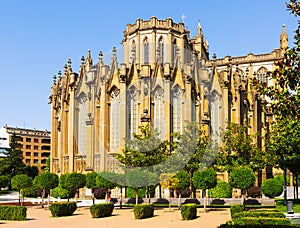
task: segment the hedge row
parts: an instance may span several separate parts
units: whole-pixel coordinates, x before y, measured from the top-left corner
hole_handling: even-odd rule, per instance
[[[55,203],[51,204],[49,208],[53,217],[68,216],[72,215],[75,211],[77,208],[77,206],[75,202],[61,202],[59,203]]]
[[[234,224],[237,225],[269,225],[286,226],[291,225],[291,221],[289,219],[285,218],[268,218],[262,217],[258,218],[250,217],[242,217],[244,218],[234,219]]]
[[[136,219],[140,219],[149,218],[154,216],[154,208],[153,204],[142,204],[138,205],[135,205],[134,208],[134,215]]]
[[[19,220],[21,221],[26,220],[27,212],[27,208],[23,206],[0,206],[0,220]]]
[[[181,215],[183,220],[191,220],[196,218],[197,214],[197,208],[196,204],[185,204],[181,206]]]
[[[236,213],[239,213],[244,211],[244,206],[242,205],[233,205],[230,207],[231,217],[232,219]]]
[[[285,218],[285,216],[284,214],[280,212],[276,212],[254,211],[246,211],[238,213],[237,213],[233,215],[233,218],[234,220],[239,219],[245,217],[260,218],[258,217],[271,218]]]
[[[104,203],[102,204],[95,204],[90,207],[90,212],[93,218],[98,218],[111,216],[114,208],[114,203]]]

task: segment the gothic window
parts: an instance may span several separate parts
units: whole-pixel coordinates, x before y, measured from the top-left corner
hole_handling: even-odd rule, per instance
[[[164,138],[164,116],[164,92],[162,88],[161,87],[157,87],[155,90],[154,95],[154,129],[158,130],[159,134],[159,137],[162,141]]]
[[[136,45],[134,40],[132,41],[131,50],[131,55],[130,53],[132,60],[135,59],[136,55]]]
[[[143,43],[144,53],[144,64],[149,64],[149,43],[147,38],[146,37]]]
[[[260,82],[266,82],[267,84],[267,69],[263,67],[261,67],[257,72],[257,80]]]
[[[135,87],[133,86],[128,90],[127,97],[127,110],[128,136],[129,139],[133,139],[133,134],[136,133],[137,133],[138,125],[138,114],[137,110],[138,106],[137,99],[137,91]]]
[[[86,128],[87,110],[87,103],[88,103],[86,95],[83,93],[79,96],[78,103],[79,101],[78,118],[78,153],[81,154],[86,154]]]
[[[159,54],[162,65],[164,62],[164,43],[162,37],[159,39]]]
[[[191,60],[191,51],[189,49],[189,43],[188,45],[187,41],[185,41],[184,48],[184,63],[189,63]]]
[[[172,43],[172,61],[174,65],[175,62],[177,48],[176,39],[174,39],[174,41]]]
[[[216,91],[213,91],[211,95],[210,103],[211,125],[211,133],[213,137],[217,137],[219,133],[219,125],[220,121],[219,116],[219,97]]]
[[[182,92],[180,88],[176,85],[173,90],[172,93],[172,104],[171,102],[172,108],[172,132],[176,132],[181,133],[182,129]]]
[[[110,114],[110,152],[119,151],[120,139],[120,99],[119,90],[116,88],[114,88],[111,93],[110,96],[111,101]]]
[[[191,104],[191,120],[192,122],[196,122],[196,93],[193,89],[191,96],[192,101]]]

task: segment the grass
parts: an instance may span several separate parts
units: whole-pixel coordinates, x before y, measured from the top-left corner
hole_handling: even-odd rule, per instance
[[[287,211],[287,206],[284,205],[284,203],[283,199],[277,199],[275,200],[276,204],[276,207],[274,208],[280,212],[286,213]],[[294,203],[293,207],[294,213],[300,213],[300,204],[299,200],[295,200],[297,201],[294,201]]]

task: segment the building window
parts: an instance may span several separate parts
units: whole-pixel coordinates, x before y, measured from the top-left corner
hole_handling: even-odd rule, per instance
[[[26,145],[26,149],[31,149],[31,145]]]
[[[164,113],[164,92],[162,88],[161,87],[157,87],[155,90],[154,95],[154,129],[156,129],[157,130],[159,134],[159,137],[162,141],[164,138],[164,133],[165,135],[164,128],[164,124],[165,120]]]
[[[196,93],[193,89],[191,96],[192,100],[191,105],[191,120],[192,122],[196,122]]]
[[[181,133],[182,131],[182,93],[180,88],[176,85],[173,90],[172,93],[172,104],[171,102],[172,108],[172,132],[176,132]]]
[[[34,159],[34,164],[38,164],[38,159]]]
[[[34,143],[38,143],[40,141],[38,139],[34,139]]]
[[[31,163],[31,159],[26,159],[26,164],[30,164]]]
[[[49,139],[43,139],[42,138],[41,143],[48,144],[52,143],[51,142],[51,140]]]
[[[133,139],[133,134],[136,133],[137,133],[138,125],[138,118],[137,105],[138,107],[137,98],[137,91],[135,87],[133,86],[128,90],[127,99],[127,112],[128,130],[128,137],[129,139]]]
[[[176,55],[177,53],[176,54],[177,50],[177,47],[176,40],[175,38],[172,44],[172,63],[175,64]]]
[[[116,151],[118,152],[119,151],[120,141],[120,97],[119,93],[120,91],[116,88],[114,88],[111,93],[110,97],[111,101],[110,120],[110,151],[112,152]]]
[[[26,156],[31,156],[31,152],[26,152]]]
[[[267,80],[267,69],[265,67],[261,67],[257,72],[257,80],[260,82],[267,82],[265,83],[269,82]]]
[[[220,138],[216,136],[220,135],[219,134],[219,121],[220,123],[219,116],[219,97],[216,91],[212,91],[214,92],[211,95],[210,102],[210,106],[211,124],[211,134],[214,138],[215,139]]]
[[[159,54],[162,65],[164,62],[164,43],[162,37],[159,39]]]
[[[146,38],[143,43],[144,53],[144,64],[149,64],[149,44],[147,38]]]
[[[38,157],[39,155],[39,153],[38,152],[34,152],[34,157]]]
[[[31,138],[26,138],[26,142],[31,142]]]
[[[87,109],[87,98],[85,94],[83,93],[79,96],[79,100],[78,121],[78,153],[81,154],[86,154],[86,127]]]
[[[39,149],[39,146],[34,146],[34,149],[37,150]]]
[[[136,45],[134,40],[132,41],[131,50],[131,57],[132,61],[135,59],[136,55]]]

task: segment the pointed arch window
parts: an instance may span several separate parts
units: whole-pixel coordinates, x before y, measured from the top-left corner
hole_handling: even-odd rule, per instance
[[[86,95],[83,93],[81,93],[78,99],[78,153],[82,155],[85,155],[86,153],[86,127],[87,111],[88,113],[87,106],[88,100]]]
[[[176,39],[174,39],[172,43],[172,62],[174,65],[176,56],[177,48]]]
[[[147,38],[146,37],[143,43],[144,55],[144,64],[149,64],[149,43]]]
[[[213,91],[211,95],[210,102],[210,109],[211,125],[211,129],[210,127],[211,134],[214,139],[215,139],[219,138],[217,137],[219,133],[220,122],[219,115],[219,96],[217,92],[215,91]]]
[[[162,38],[162,36],[159,40],[159,54],[162,65],[164,62],[164,42]]]
[[[191,98],[192,98],[191,107],[191,120],[192,122],[196,122],[196,93],[193,89],[192,91]]]
[[[180,88],[176,85],[173,90],[172,93],[172,104],[171,102],[172,108],[172,132],[176,132],[181,133],[182,131],[182,92]]]
[[[136,45],[134,40],[133,39],[131,47],[131,51],[130,55],[132,60],[135,59],[136,55]]]
[[[257,72],[257,80],[260,82],[267,82],[265,83],[269,82],[267,80],[267,69],[265,67],[261,67]]]
[[[137,133],[138,127],[138,109],[137,95],[137,91],[135,87],[133,86],[128,90],[127,97],[127,127],[128,131],[127,132],[127,136],[129,139],[133,139],[133,134],[136,133]]]
[[[113,152],[117,152],[119,151],[120,141],[120,99],[119,90],[116,88],[114,88],[111,93],[110,96],[111,101],[110,114],[110,151]]]
[[[157,130],[159,134],[159,137],[162,141],[164,138],[164,133],[165,135],[164,126],[165,119],[164,114],[164,92],[162,88],[161,87],[157,87],[155,90],[154,95],[154,129],[156,129]]]

